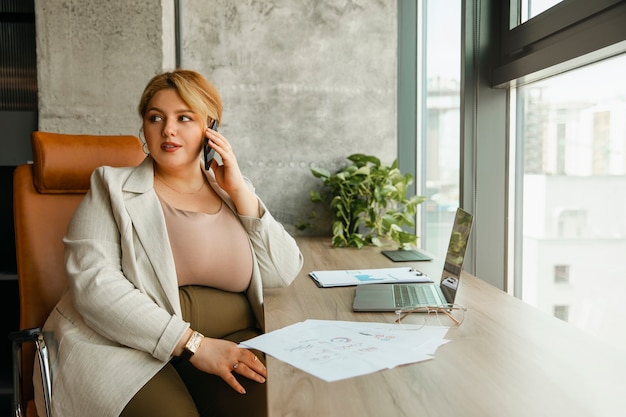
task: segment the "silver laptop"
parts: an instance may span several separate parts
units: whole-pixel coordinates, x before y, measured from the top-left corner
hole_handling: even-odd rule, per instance
[[[404,308],[424,306],[436,306],[454,303],[459,283],[467,245],[472,226],[473,216],[459,207],[456,212],[442,274],[439,284],[432,283],[365,284],[357,286],[353,306],[353,311],[394,311]]]

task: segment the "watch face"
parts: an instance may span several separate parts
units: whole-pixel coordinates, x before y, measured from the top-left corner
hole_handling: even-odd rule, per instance
[[[185,346],[185,349],[194,355],[198,348],[204,337],[203,335],[198,332],[194,331]]]

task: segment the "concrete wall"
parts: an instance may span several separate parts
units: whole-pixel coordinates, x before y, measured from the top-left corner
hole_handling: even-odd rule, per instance
[[[316,165],[334,169],[345,163],[345,156],[357,152],[375,154],[388,163],[396,157],[396,86],[397,8],[395,0],[271,0],[265,1],[181,0],[182,66],[203,73],[221,92],[225,107],[221,130],[233,144],[244,174],[253,180],[259,194],[274,214],[294,232],[293,225],[306,220],[313,206],[308,197],[309,190],[320,186],[310,173],[310,167]],[[36,0],[41,130],[98,133],[137,133],[140,125],[135,109],[140,93],[148,79],[158,71],[174,68],[172,42],[174,21],[173,0],[151,1],[130,0],[105,2],[69,0]],[[305,233],[327,232],[329,223],[315,222]]]
[[[59,132],[99,134],[138,134],[141,122],[136,109],[140,94],[149,78],[156,73],[174,67],[174,9],[172,0],[126,1],[35,0],[39,102],[39,130]]]

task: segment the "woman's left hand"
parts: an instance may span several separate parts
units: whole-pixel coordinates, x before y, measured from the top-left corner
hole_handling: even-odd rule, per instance
[[[249,216],[258,217],[259,213],[259,208],[258,201],[255,195],[246,184],[231,145],[227,139],[222,134],[207,127],[205,134],[209,139],[209,144],[220,156],[222,160],[221,167],[215,159],[211,163],[211,168],[215,174],[215,178],[219,186],[229,194],[236,206],[239,214]]]
[[[221,167],[215,159],[211,163],[211,168],[215,174],[216,179],[221,188],[225,190],[229,195],[245,185],[242,174],[231,146],[229,142],[222,134],[207,127],[205,134],[209,139],[209,144],[221,157],[223,165]]]

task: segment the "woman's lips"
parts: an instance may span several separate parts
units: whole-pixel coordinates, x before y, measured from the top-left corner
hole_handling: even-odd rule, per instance
[[[173,152],[180,148],[180,147],[181,146],[171,142],[166,142],[161,144],[161,149],[164,151],[169,152]]]

